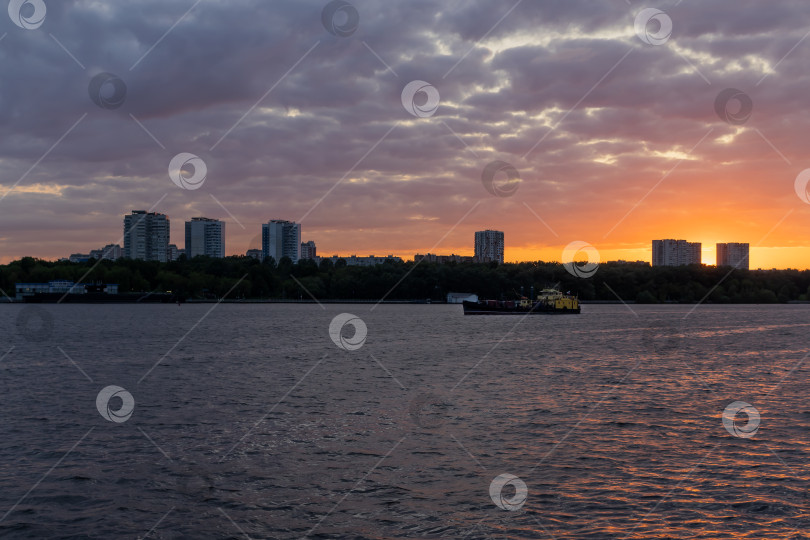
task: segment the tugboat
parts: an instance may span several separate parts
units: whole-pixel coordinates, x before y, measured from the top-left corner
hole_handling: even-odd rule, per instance
[[[493,300],[482,300],[477,302],[463,301],[463,310],[465,315],[551,314],[580,314],[579,296],[564,293],[554,288],[542,289],[536,300],[531,300],[526,297],[522,297],[518,300],[505,301]]]

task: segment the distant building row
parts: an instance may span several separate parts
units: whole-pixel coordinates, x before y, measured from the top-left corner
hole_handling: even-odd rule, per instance
[[[652,241],[652,266],[677,266],[693,264],[701,264],[701,254],[702,244],[698,242],[689,242],[685,240],[665,239]],[[742,269],[749,270],[749,243],[717,243],[716,248],[716,266],[729,266]]]
[[[165,262],[175,260],[182,254],[192,257],[202,255],[213,257],[225,257],[225,222],[203,217],[195,217],[185,223],[185,250],[178,249],[176,245],[170,243],[170,220],[165,214],[136,210],[124,217],[124,240],[123,257],[134,259]]]
[[[317,257],[315,242],[301,243],[301,232],[300,225],[294,222],[282,220],[272,220],[266,224],[262,224],[262,251],[254,249],[248,251],[246,255],[263,259],[271,256],[277,261],[286,256],[290,258],[294,263],[301,259],[312,259],[318,262],[325,259],[330,259],[334,262],[340,259],[345,260],[349,266],[360,265],[373,265],[392,260],[401,261],[401,258],[390,255],[383,257],[377,257],[373,255],[365,257],[358,257],[354,255],[347,257],[340,257],[336,255],[327,258]],[[474,257],[455,255],[417,254],[414,259],[418,261],[446,263],[444,262],[504,262],[504,235],[502,231],[487,230],[475,232],[475,253]]]
[[[133,259],[164,262],[176,260],[183,253],[189,257],[202,256],[220,258],[225,256],[225,223],[219,220],[196,216],[185,224],[185,250],[178,249],[176,245],[170,243],[170,220],[165,214],[136,210],[124,217],[124,248],[114,243],[86,254],[74,254],[68,259],[72,262],[84,262],[92,258],[114,260],[123,257]],[[294,264],[303,259],[336,261],[343,259],[350,266],[369,266],[402,259],[393,255],[360,257],[353,255],[346,257],[318,257],[315,242],[301,242],[301,225],[292,221],[272,220],[262,225],[262,248],[248,250],[246,255],[262,260],[271,257],[277,261],[287,256]],[[437,263],[504,262],[504,232],[495,230],[475,231],[474,256],[423,254],[416,254],[413,260]],[[652,240],[652,266],[676,266],[702,263],[701,243],[677,239]],[[749,269],[749,243],[717,243],[716,248],[716,265]]]
[[[125,215],[123,221],[123,248],[117,244],[110,244],[86,254],[76,253],[64,260],[79,263],[91,260],[115,260],[122,258],[150,261],[167,262],[176,260],[183,254],[190,258],[201,256],[220,258],[225,257],[225,222],[205,217],[194,217],[185,223],[185,248],[181,249],[170,242],[170,220],[165,214],[143,210],[133,210],[130,215]],[[353,255],[346,257],[334,256],[323,258],[318,256],[315,241],[301,242],[301,224],[292,221],[282,220],[271,220],[261,226],[261,249],[249,249],[245,255],[261,260],[272,257],[276,262],[287,256],[294,264],[303,259],[319,261],[329,259],[335,262],[343,258],[349,266],[363,266],[379,264],[388,261],[402,261],[401,258],[390,255],[383,257],[374,256],[360,257]],[[504,234],[501,230],[475,231],[474,256],[423,254],[416,254],[413,260],[439,263],[456,262],[504,262]]]
[[[93,250],[86,254],[78,253],[72,254],[67,258],[60,259],[75,263],[87,262],[89,259],[104,260],[116,260],[122,257],[122,247],[118,244],[108,244],[102,248]]]
[[[185,249],[181,250],[170,242],[170,220],[165,214],[136,210],[124,217],[124,247],[120,256],[133,259],[164,262],[176,260],[182,253],[189,257],[202,256],[220,258],[225,256],[225,223],[219,220],[203,217],[195,217],[185,223]],[[315,257],[315,242],[300,243],[300,224],[279,220],[272,220],[262,226],[262,258],[272,257],[278,260],[286,255],[296,263],[301,257],[302,251],[306,251],[306,259]]]
[[[417,254],[413,257],[415,262],[424,262],[445,264],[446,263],[469,263],[473,262],[484,263],[493,262],[504,263],[504,251],[505,245],[503,232],[494,230],[475,231],[474,246],[474,256],[465,256],[453,254],[449,255],[439,255],[430,253],[422,254]]]
[[[336,264],[338,260],[344,260],[348,266],[374,266],[388,262],[403,262],[402,258],[391,255],[388,255],[384,257],[372,255],[368,256],[358,256],[354,255],[348,256],[342,256],[334,255],[330,257],[314,257],[314,260],[319,263],[324,260],[329,260],[334,264]]]
[[[414,262],[423,262],[444,264],[449,263],[469,263],[474,262],[475,258],[474,256],[465,256],[452,254],[450,255],[440,255],[428,253],[424,254],[414,254]]]

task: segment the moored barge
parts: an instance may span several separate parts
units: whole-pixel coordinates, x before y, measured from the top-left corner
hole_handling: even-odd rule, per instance
[[[556,289],[543,289],[535,300],[524,297],[518,300],[481,300],[477,302],[463,301],[463,310],[465,315],[536,314],[580,314],[580,307],[578,296],[564,293]]]

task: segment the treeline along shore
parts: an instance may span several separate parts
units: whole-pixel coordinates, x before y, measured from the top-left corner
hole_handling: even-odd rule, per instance
[[[293,300],[315,298],[321,300],[429,300],[444,303],[449,292],[472,293],[482,298],[511,299],[550,286],[575,293],[584,301],[624,301],[642,303],[678,302],[691,304],[702,300],[712,303],[772,303],[809,300],[810,296],[810,270],[744,270],[698,265],[675,267],[653,267],[645,263],[603,263],[589,278],[575,277],[560,263],[532,262],[498,264],[389,262],[371,267],[347,266],[342,259],[337,262],[304,260],[294,264],[286,257],[277,262],[271,259],[262,262],[249,257],[210,258],[181,256],[180,260],[166,263],[122,259],[115,261],[90,261],[86,263],[52,262],[28,257],[0,266],[0,286],[9,296],[15,297],[15,283],[42,283],[57,280],[118,284],[120,292],[170,292],[188,300],[221,298],[227,294],[227,299],[282,299]]]

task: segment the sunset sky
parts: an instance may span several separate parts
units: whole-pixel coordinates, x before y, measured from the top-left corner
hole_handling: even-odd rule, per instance
[[[750,242],[752,268],[810,268],[810,206],[796,193],[795,178],[810,165],[807,153],[810,128],[810,13],[806,1],[714,1],[440,0],[327,2],[309,1],[150,0],[131,2],[50,0],[40,26],[35,2],[22,6],[22,20],[0,14],[0,263],[28,255],[52,259],[122,241],[122,216],[137,208],[167,213],[172,222],[172,242],[183,248],[183,222],[196,215],[226,220],[226,253],[240,254],[260,244],[260,224],[271,219],[302,221],[302,240],[315,240],[320,255],[398,255],[407,259],[420,252],[472,254],[474,230],[504,230],[507,260],[560,260],[565,245],[584,240],[598,250],[602,260],[650,260],[653,238],[680,238],[703,243],[703,263],[714,264],[716,242]],[[203,160],[208,173],[199,189],[178,188],[168,174],[169,161],[183,151]],[[512,166],[521,177],[516,189],[497,174],[493,196],[484,186],[482,171],[496,159]],[[90,98],[94,78],[107,71],[125,83],[126,96],[116,96],[112,84],[101,85],[101,107]],[[663,11],[639,29],[636,19],[646,7]],[[410,99],[402,91],[414,80],[423,90]]]

